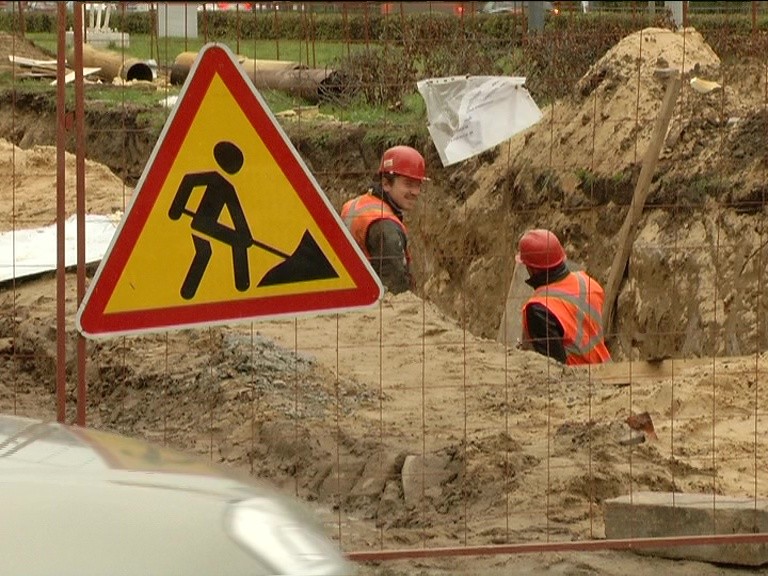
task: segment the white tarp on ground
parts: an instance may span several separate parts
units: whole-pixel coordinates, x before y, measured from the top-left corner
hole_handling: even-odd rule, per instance
[[[542,113],[524,86],[525,77],[487,76],[456,76],[418,81],[417,87],[426,104],[430,134],[445,167],[474,156],[499,144],[541,120]]]
[[[57,263],[57,233],[55,224],[42,228],[24,229],[0,233],[0,284],[15,278],[21,278],[55,270]],[[86,264],[97,262],[103,257],[115,233],[120,220],[120,214],[107,216],[103,215],[85,215],[85,256]],[[77,262],[77,216],[71,216],[65,223],[65,267],[75,266]]]

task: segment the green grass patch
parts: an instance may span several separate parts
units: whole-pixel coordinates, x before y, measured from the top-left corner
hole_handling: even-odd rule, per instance
[[[426,125],[426,111],[424,101],[418,93],[403,95],[401,100],[387,106],[369,103],[363,96],[336,101],[325,101],[320,104],[320,112],[343,121],[365,124],[405,125],[417,122]],[[249,58],[274,60],[278,59],[303,62],[316,62],[332,67],[349,62],[350,54],[363,50],[362,46],[350,48],[348,44],[325,42],[316,42],[310,51],[305,42],[285,40],[252,41],[226,43],[233,52]],[[155,59],[160,69],[167,69],[181,52],[199,51],[205,44],[202,39],[161,38],[159,42],[148,35],[132,34],[129,46],[114,45],[105,49],[123,54],[125,58],[145,60]],[[180,93],[180,86],[170,86],[158,91],[132,86],[87,84],[86,89],[86,98],[110,106],[118,107],[129,104],[146,107],[158,106],[161,99]],[[312,104],[282,91],[262,90],[261,94],[273,113]],[[31,33],[26,36],[43,50],[55,57],[57,43],[56,35],[51,33]],[[37,92],[55,92],[55,87],[35,81],[25,82],[24,86]],[[72,85],[67,85],[67,92],[72,93],[74,89]],[[7,84],[10,79],[5,79],[2,83]]]
[[[323,68],[332,66],[351,52],[362,48],[339,42],[315,42],[310,45],[308,42],[293,40],[245,40],[227,39],[218,41],[225,44],[236,54],[255,59],[294,61],[313,67]],[[202,38],[158,38],[147,35],[132,34],[127,37],[125,43],[119,40],[105,49],[125,54],[125,58],[134,58],[142,60],[154,59],[161,65],[171,65],[180,53],[199,51],[207,42]],[[57,50],[57,35],[53,33],[28,33],[26,37],[48,53],[55,55]]]
[[[97,104],[106,108],[118,110],[124,107],[132,107],[168,113],[170,109],[164,107],[163,102],[166,98],[178,95],[181,91],[179,86],[168,86],[160,90],[152,89],[150,85],[137,86],[88,83],[85,87],[86,104]],[[0,84],[8,89],[12,86],[17,95],[41,95],[53,103],[56,97],[56,87],[51,85],[46,81],[42,82],[34,79],[13,80],[9,73],[0,73]],[[269,109],[274,113],[306,105],[308,103],[280,91],[272,90],[259,91]],[[70,108],[74,106],[74,84],[67,84],[65,94],[66,105]],[[323,113],[334,113],[332,107],[321,106]]]
[[[418,94],[409,94],[404,97],[401,103],[397,106],[387,108],[382,106],[377,106],[354,100],[348,103],[337,103],[331,102],[320,105],[320,111],[325,114],[331,115],[342,121],[353,122],[364,124],[395,125],[412,125],[416,122],[426,126],[426,106],[422,97]]]

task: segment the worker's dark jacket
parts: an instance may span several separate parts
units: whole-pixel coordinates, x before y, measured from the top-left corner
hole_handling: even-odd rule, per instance
[[[402,211],[378,184],[364,194],[346,202],[342,208],[341,215],[344,222],[370,262],[384,285],[391,292],[397,294],[411,289],[410,258],[408,247],[407,229],[404,224]]]
[[[604,297],[604,291],[597,281],[580,271],[572,272],[563,264],[558,268],[536,274],[527,281],[535,290],[534,294],[525,304],[523,310],[523,338],[538,352],[569,365],[602,363],[610,360],[610,354],[605,346],[601,320]]]

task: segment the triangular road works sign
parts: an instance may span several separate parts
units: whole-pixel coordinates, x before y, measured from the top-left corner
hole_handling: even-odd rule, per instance
[[[208,44],[200,52],[143,173],[128,208],[78,310],[76,321],[81,334],[93,338],[287,316],[372,307],[384,295],[381,283],[337,213],[229,49],[221,44]]]

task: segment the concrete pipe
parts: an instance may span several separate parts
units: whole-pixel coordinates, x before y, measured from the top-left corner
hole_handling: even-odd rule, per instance
[[[303,69],[307,67],[296,62],[275,60],[253,59],[242,57],[238,57],[238,61],[246,73],[267,70],[292,70]],[[197,52],[182,52],[176,58],[171,66],[170,81],[171,85],[182,85],[186,79],[195,60],[198,54]]]
[[[256,70],[252,69],[245,71],[255,87],[261,90],[279,90],[303,99],[313,104],[332,94],[338,84],[334,70],[314,69],[284,70]]]
[[[183,84],[197,55],[197,52],[183,52],[178,54],[171,66],[170,74],[170,78],[169,78],[171,85],[179,85]]]
[[[257,89],[270,90],[279,90],[304,99],[311,103],[317,103],[325,97],[330,96],[338,92],[340,88],[338,74],[335,70],[317,69],[311,69],[297,62],[272,60],[252,59],[239,57],[238,61],[246,75]],[[197,52],[182,52],[176,58],[171,68],[170,81],[172,85],[180,85],[184,83],[197,56]]]
[[[154,81],[152,69],[147,63],[134,58],[125,59],[122,54],[109,51],[99,50],[88,44],[83,44],[82,66],[101,68],[95,75],[105,81],[110,83],[117,77],[127,81],[133,80]],[[74,65],[74,48],[71,48],[67,55],[67,60],[70,67]]]

